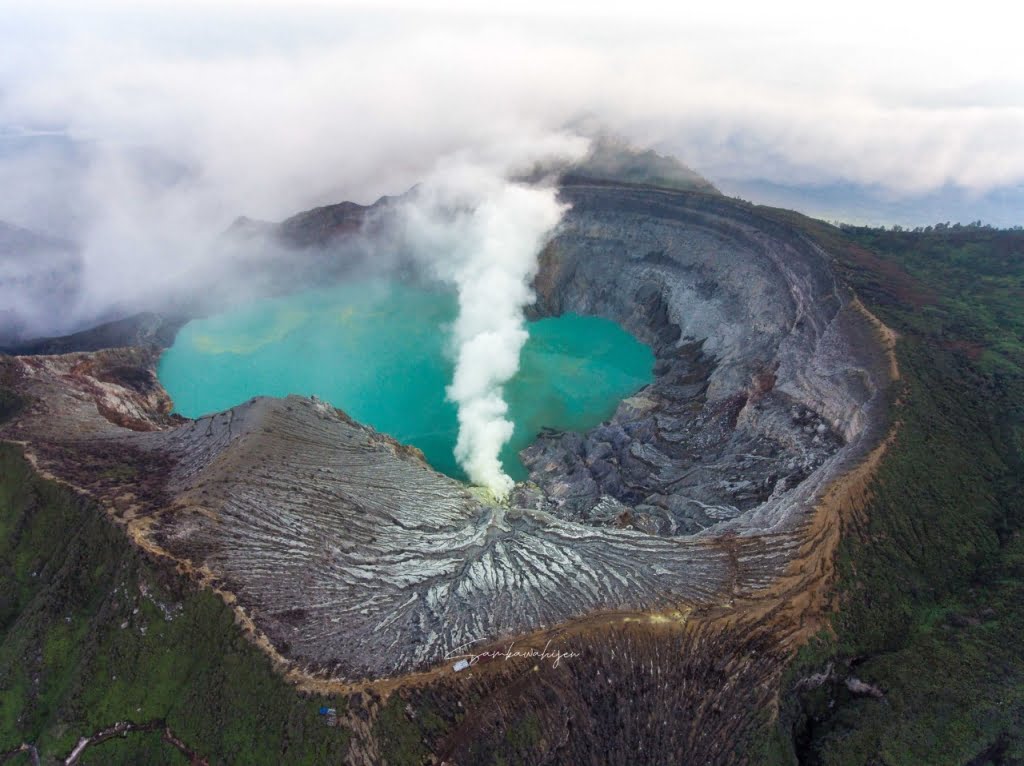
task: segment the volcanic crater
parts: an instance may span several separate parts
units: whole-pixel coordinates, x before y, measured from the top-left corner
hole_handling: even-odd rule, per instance
[[[541,254],[533,317],[572,312],[613,319],[655,350],[655,382],[621,403],[611,420],[585,433],[544,432],[522,455],[531,479],[517,485],[507,504],[491,504],[470,488],[429,468],[418,451],[357,423],[325,402],[301,397],[259,398],[196,421],[171,415],[171,402],[154,375],[160,348],[150,345],[0,359],[2,379],[28,402],[0,436],[21,443],[40,469],[101,501],[142,548],[219,591],[267,652],[298,676],[342,683],[391,678],[442,667],[467,648],[606,615],[672,613],[729,606],[772,588],[806,543],[812,513],[830,485],[864,460],[883,438],[893,368],[883,331],[836,275],[828,254],[802,234],[747,205],[715,194],[567,178],[559,194],[571,207]],[[252,233],[284,245],[280,269],[295,275],[314,262],[344,276],[352,238],[386,230],[392,199],[374,206],[334,205]]]

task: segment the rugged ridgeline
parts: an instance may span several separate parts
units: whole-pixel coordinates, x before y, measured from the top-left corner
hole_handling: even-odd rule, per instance
[[[250,636],[294,682],[313,691],[367,691],[348,724],[355,731],[350,760],[401,762],[395,743],[373,726],[431,729],[432,737],[397,742],[414,760],[430,751],[459,763],[486,761],[495,732],[521,732],[520,760],[573,763],[634,760],[732,761],[740,758],[748,735],[767,720],[785,656],[818,627],[841,518],[883,448],[888,387],[895,372],[883,329],[835,276],[826,253],[797,231],[719,196],[589,182],[567,183],[561,192],[573,206],[543,256],[536,313],[575,311],[614,318],[656,349],[656,382],[622,404],[612,421],[584,435],[546,434],[525,454],[533,482],[518,486],[508,507],[494,507],[427,466],[419,455],[318,401],[258,399],[196,422],[175,418],[153,372],[155,350],[131,349],[4,359],[3,384],[27,403],[0,435],[21,445],[39,470],[92,497],[146,554],[220,593]],[[463,647],[507,646],[512,639],[523,649],[553,644],[581,655],[561,662],[513,657],[453,675],[449,658]],[[330,207],[303,216],[304,246],[329,259],[333,242],[354,232]]]
[[[0,288],[4,288],[0,310],[0,353],[37,355],[97,350],[125,345],[169,346],[178,328],[192,317],[215,313],[235,297],[286,293],[346,277],[354,271],[362,273],[412,274],[416,265],[403,257],[402,247],[389,226],[395,206],[405,196],[385,196],[366,206],[348,201],[303,211],[278,224],[239,216],[211,245],[206,269],[190,285],[169,287],[142,312],[125,316],[128,310],[119,306],[100,306],[80,318],[78,327],[67,327],[77,302],[86,296],[83,287],[84,263],[78,245],[0,222]],[[718,195],[714,185],[674,158],[638,150],[611,136],[593,139],[588,156],[572,163],[550,163],[534,167],[522,180],[552,182],[617,181]],[[86,327],[80,324],[87,316],[93,319]],[[64,307],[61,312],[52,312],[54,304]],[[71,333],[50,337],[56,331]]]

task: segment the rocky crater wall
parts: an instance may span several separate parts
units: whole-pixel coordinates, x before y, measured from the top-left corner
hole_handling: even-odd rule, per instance
[[[760,216],[741,204],[717,196],[605,184],[563,186],[562,197],[573,205],[544,253],[537,283],[537,315],[571,312],[604,316],[622,324],[657,351],[656,382],[621,406],[612,421],[584,435],[547,433],[527,451],[526,462],[544,495],[540,505],[583,521],[632,526],[659,534],[719,533],[728,528],[750,533],[791,528],[825,483],[878,438],[889,371],[871,323],[847,289],[836,281],[824,252],[797,233]]]
[[[832,276],[826,255],[801,238],[734,202],[708,195],[583,183],[562,190],[573,207],[542,256],[536,313],[581,312],[615,318],[657,351],[656,381],[620,406],[612,420],[585,434],[545,433],[524,454],[533,481],[518,486],[508,506],[495,506],[426,465],[419,453],[365,427],[320,401],[261,398],[194,422],[170,416],[168,399],[153,375],[154,352],[133,349],[0,359],[2,380],[30,404],[0,431],[0,437],[22,444],[40,469],[98,498],[140,546],[223,593],[265,649],[297,672],[340,681],[383,678],[439,666],[469,646],[611,616],[726,608],[772,587],[802,544],[801,527],[826,485],[875,446],[883,426],[888,364],[871,319]]]

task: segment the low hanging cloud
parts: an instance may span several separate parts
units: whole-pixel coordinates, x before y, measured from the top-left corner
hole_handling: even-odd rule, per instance
[[[672,13],[645,2],[631,4],[629,15],[588,6],[564,13],[556,3],[525,3],[479,15],[467,3],[439,3],[432,13],[397,6],[379,13],[354,4],[339,10],[313,3],[101,3],[86,14],[73,4],[38,0],[6,9],[0,58],[0,219],[76,242],[82,259],[77,298],[32,314],[37,332],[62,331],[151,304],[154,296],[216,279],[230,292],[232,272],[217,238],[238,215],[276,221],[304,208],[348,199],[367,204],[382,195],[401,193],[426,178],[442,159],[470,153],[488,167],[513,169],[562,151],[596,126],[678,156],[715,182],[761,178],[784,184],[850,183],[874,186],[898,197],[953,186],[977,193],[1024,182],[1024,92],[1011,25],[991,27],[982,1],[969,16],[948,17],[933,7],[926,18],[875,2],[835,17],[816,3],[736,4]]]

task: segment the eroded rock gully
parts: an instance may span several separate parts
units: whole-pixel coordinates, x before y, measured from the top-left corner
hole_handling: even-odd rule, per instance
[[[894,373],[877,325],[833,275],[826,254],[803,237],[721,197],[606,184],[579,184],[561,190],[572,208],[542,255],[536,314],[572,311],[614,318],[657,351],[656,381],[621,405],[612,420],[585,434],[545,433],[524,454],[532,482],[518,486],[508,507],[489,505],[464,486],[431,470],[417,452],[354,422],[325,403],[300,397],[260,398],[194,422],[175,417],[154,373],[155,351],[134,349],[1,359],[3,379],[31,403],[0,435],[23,444],[40,469],[100,499],[140,545],[224,594],[258,642],[296,678],[311,685],[391,678],[440,667],[461,648],[573,626],[599,648],[598,634],[639,617],[704,615],[725,636],[735,605],[763,602],[741,619],[763,626],[768,615],[789,614],[807,580],[821,580],[821,566],[792,570],[825,535],[819,518],[826,489],[879,446],[885,426],[886,389]],[[785,636],[797,631],[802,618],[789,616]]]

